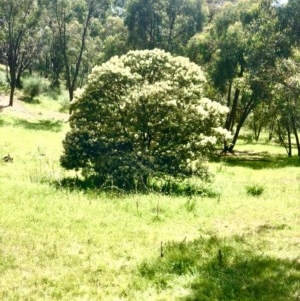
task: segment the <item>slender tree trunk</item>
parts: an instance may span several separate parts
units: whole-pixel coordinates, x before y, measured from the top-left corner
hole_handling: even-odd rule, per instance
[[[22,72],[18,72],[16,79],[16,88],[21,89],[22,89],[21,73]]]
[[[272,120],[269,126],[269,136],[268,138],[270,142],[273,138],[274,130],[275,126],[275,122],[276,121]]]
[[[259,122],[258,126],[255,122],[254,124],[254,129],[255,141],[257,142],[259,140],[262,129],[262,126]]]
[[[227,117],[225,125],[225,128],[230,131],[233,129],[235,117],[236,117],[237,108],[240,92],[240,90],[236,88],[234,98],[233,100],[232,107]]]
[[[258,126],[257,122],[253,121],[253,125],[254,135],[255,141],[258,141],[258,139],[259,133],[258,135],[259,131],[259,124]]]
[[[94,8],[95,0],[92,0],[89,4],[88,10],[88,14],[85,21],[83,25],[83,32],[81,38],[81,43],[79,53],[76,62],[74,73],[72,76],[71,72],[71,68],[67,51],[67,47],[68,47],[67,43],[66,14],[64,8],[60,16],[59,9],[56,3],[56,17],[58,25],[60,40],[63,50],[62,50],[65,67],[66,85],[68,90],[69,96],[69,100],[72,101],[74,97],[74,90],[76,89],[76,85],[80,67],[81,65],[83,53],[85,46],[88,29],[92,15],[93,10]],[[71,114],[71,109],[70,112]]]
[[[232,81],[233,82],[230,78],[229,83],[227,98],[227,107],[230,108],[231,104],[231,97],[232,85]]]
[[[287,153],[288,157],[291,157],[292,155],[292,145],[291,134],[291,130],[290,126],[289,121],[285,120],[283,125],[287,134],[287,142],[285,142],[285,139],[283,131],[279,123],[278,126],[278,136],[281,143],[284,147]]]
[[[237,125],[232,141],[227,151],[232,152],[234,148],[236,143],[239,136],[240,131],[246,120],[249,115],[253,109],[255,105],[253,101],[250,101],[246,106],[244,109],[242,114]]]
[[[280,124],[278,122],[277,127],[277,131],[279,140],[281,144],[282,145],[283,145],[288,155],[289,152],[288,151],[288,146],[285,142],[285,138]]]
[[[9,50],[11,51],[8,56],[9,74],[10,93],[9,102],[9,106],[13,106],[14,98],[14,94],[16,86],[16,67],[14,58],[13,51],[12,49]]]
[[[79,70],[81,65],[83,52],[85,48],[85,45],[87,33],[90,22],[92,15],[93,8],[94,4],[94,1],[91,1],[88,10],[88,14],[83,28],[83,32],[81,40],[81,45],[79,54],[77,59],[76,64],[75,70],[73,78],[71,85],[71,89],[69,89],[70,102],[72,100],[74,96],[74,91],[76,87],[77,77],[78,79]]]
[[[63,46],[63,54],[65,67],[66,77],[66,85],[68,90],[69,96],[69,100],[72,101],[73,97],[73,88],[71,82],[71,75],[69,61],[67,53],[67,38],[66,33],[67,35],[66,24],[66,15],[64,10],[63,13],[63,18],[62,23],[59,27],[61,39],[61,43]]]
[[[297,150],[297,154],[300,158],[300,144],[299,137],[297,131],[296,127],[295,129],[294,127],[294,133],[296,142]]]
[[[286,130],[287,128],[288,140],[288,144],[287,148],[288,147],[287,149],[288,153],[288,157],[292,157],[292,148],[291,133],[290,127],[288,124],[287,126]]]
[[[227,131],[232,131],[233,129],[234,123],[236,116],[237,109],[240,92],[240,90],[236,88],[235,92],[231,110],[228,115],[225,124],[225,129],[229,130]],[[232,145],[233,141],[232,142],[229,146],[227,143],[227,141],[224,142],[224,147],[223,152],[232,151],[234,145]],[[228,93],[228,99],[227,101],[229,105],[230,103],[230,93]],[[231,87],[232,83],[231,81],[229,85],[229,89],[231,92]]]
[[[292,124],[293,132],[295,137],[297,149],[297,153],[300,158],[300,143],[299,136],[297,130],[297,126],[293,115],[292,120]]]
[[[15,85],[11,85],[10,90],[9,105],[9,106],[13,106],[14,97]]]
[[[170,21],[169,29],[168,38],[167,47],[168,51],[171,51],[172,49],[171,44],[172,46],[173,34],[174,26],[176,18],[176,14],[171,15],[173,16],[169,16],[169,23]]]
[[[240,90],[236,88],[234,97],[233,101],[231,114],[230,119],[229,130],[232,131],[234,124],[236,116],[238,103],[239,98],[240,94]]]

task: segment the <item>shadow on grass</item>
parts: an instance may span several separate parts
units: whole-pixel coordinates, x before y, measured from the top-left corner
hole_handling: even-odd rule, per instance
[[[273,169],[287,167],[300,167],[300,157],[296,156],[290,157],[283,155],[272,155],[266,152],[257,153],[245,152],[236,152],[233,154],[229,154],[220,156],[213,159],[213,161],[223,162],[228,165],[232,166],[236,166],[245,167],[253,169]]]
[[[104,186],[102,180],[95,176],[91,176],[86,178],[74,177],[68,177],[61,179],[62,180],[52,182],[56,189],[59,189],[73,191],[80,191],[86,193],[92,194],[109,193],[110,197],[114,196],[119,197],[126,195],[133,191],[129,191],[121,189],[115,186]]]
[[[22,119],[18,119],[20,120],[15,121],[15,125],[20,126],[26,129],[33,130],[40,130],[45,131],[58,132],[61,130],[62,126],[63,125],[61,121],[44,120],[34,121],[29,121]]]
[[[99,189],[99,182],[97,178],[95,177],[89,177],[85,179],[77,177],[66,177],[59,181],[54,183],[56,187],[56,188],[67,189],[72,190],[70,191],[79,190],[86,191],[91,190],[95,190]]]
[[[199,196],[211,198],[215,198],[220,195],[215,191],[208,185],[204,185],[198,186],[197,185],[181,181],[167,181],[159,183],[154,181],[147,186],[140,187],[136,187],[121,185],[112,185],[112,183],[107,181],[103,177],[94,175],[85,178],[77,177],[67,177],[60,180],[54,183],[57,188],[73,190],[94,191],[103,191],[116,193],[120,194],[142,193],[146,194],[151,193],[156,193],[162,195],[177,196],[190,197],[195,196]]]
[[[281,301],[296,301],[300,300],[300,264],[292,261],[272,258],[254,256],[250,258],[238,259],[230,265],[216,268],[209,263],[204,269],[203,276],[198,278],[192,285],[192,293],[187,297],[181,300],[192,301],[201,300],[205,301],[212,300],[220,300],[263,301],[268,301],[272,300]]]
[[[207,239],[202,238],[188,243],[184,242],[167,244],[162,250],[162,257],[152,262],[145,262],[140,265],[138,269],[140,276],[147,278],[149,282],[159,290],[168,287],[173,279],[180,276],[190,276],[192,281],[187,288],[190,292],[188,296],[183,297],[176,300],[189,301],[233,301],[268,301],[272,300],[281,301],[300,301],[300,263],[295,260],[285,260],[278,258],[273,258],[255,253],[255,248],[250,248],[245,242],[245,238],[238,241],[231,240],[225,243],[215,236]]]
[[[19,97],[20,100],[26,103],[31,104],[40,104],[40,100],[37,98],[26,95]]]

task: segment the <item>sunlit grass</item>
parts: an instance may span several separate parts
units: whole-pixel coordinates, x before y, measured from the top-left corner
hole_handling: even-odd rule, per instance
[[[46,113],[53,112],[57,112],[60,110],[62,102],[67,101],[69,101],[68,96],[66,91],[63,91],[58,94],[57,95],[57,99],[52,99],[47,95],[47,91],[42,94],[36,97],[38,101],[39,105],[37,106],[33,104],[29,103],[25,103],[26,106],[32,110],[37,112],[41,111],[45,111]]]
[[[300,170],[294,157],[290,163],[283,158],[280,165],[266,163],[250,157],[229,156],[217,162],[210,162],[209,166],[215,177],[211,188],[218,193],[216,198],[208,198],[199,196],[183,197],[172,197],[155,194],[113,195],[98,191],[71,189],[58,184],[65,178],[75,174],[63,170],[59,165],[59,158],[62,151],[61,142],[69,126],[63,122],[54,130],[56,111],[50,119],[52,104],[39,105],[31,110],[34,114],[30,120],[3,112],[0,116],[0,235],[0,300],[234,300],[247,301],[262,300],[281,300],[294,301],[300,299],[300,259],[299,254],[300,234]],[[276,145],[238,143],[237,151],[269,152],[269,154],[284,155],[284,149]],[[259,197],[246,193],[248,185],[264,187]],[[1,159],[9,153],[13,158],[13,162],[5,162]],[[50,121],[41,125],[40,120]],[[26,105],[29,111],[34,105]]]

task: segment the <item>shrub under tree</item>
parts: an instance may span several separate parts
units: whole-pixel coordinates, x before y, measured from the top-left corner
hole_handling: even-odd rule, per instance
[[[63,142],[64,152],[61,158],[61,165],[67,169],[81,170],[84,176],[96,175],[103,183],[129,189],[147,187],[151,178],[170,176],[183,178],[195,175],[201,175],[203,158],[211,152],[219,139],[228,133],[220,125],[224,116],[227,112],[227,108],[218,103],[203,97],[203,89],[205,78],[201,68],[184,57],[175,57],[161,50],[156,50],[131,51],[120,57],[114,57],[109,61],[100,66],[95,68],[89,78],[86,86],[71,106],[70,129]]]

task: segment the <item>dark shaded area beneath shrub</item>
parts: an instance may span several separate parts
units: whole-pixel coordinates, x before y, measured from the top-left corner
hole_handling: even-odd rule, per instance
[[[103,178],[96,176],[90,176],[85,178],[73,177],[66,178],[54,183],[56,187],[61,189],[81,190],[85,191],[90,190],[111,192],[118,193],[146,193],[156,193],[164,195],[177,196],[189,196],[187,197],[196,196],[200,196],[205,197],[214,198],[220,195],[212,189],[207,183],[201,185],[197,185],[182,181],[178,180],[179,181],[173,180],[172,181],[166,180],[154,181],[147,186],[142,189],[138,188],[134,189],[124,186],[125,187],[115,186],[110,183],[103,181]]]

